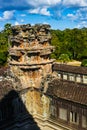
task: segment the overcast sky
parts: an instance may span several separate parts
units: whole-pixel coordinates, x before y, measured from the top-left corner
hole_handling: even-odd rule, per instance
[[[44,24],[50,24],[52,29],[59,29],[63,30],[66,28],[78,28],[87,27],[87,0],[0,0],[0,31],[6,23],[10,23],[13,25],[23,24],[27,24],[30,23],[31,25],[39,23]]]

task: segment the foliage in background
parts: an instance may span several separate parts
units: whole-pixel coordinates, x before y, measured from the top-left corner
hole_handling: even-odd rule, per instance
[[[83,59],[85,60],[82,60],[81,66],[87,67],[87,59]]]
[[[5,65],[7,60],[8,53],[5,51],[6,52],[2,52],[4,51],[0,52],[0,66]]]
[[[59,56],[59,60],[63,63],[66,63],[70,61],[69,56],[68,54],[62,54]]]
[[[7,23],[4,27],[4,30],[0,32],[0,66],[6,65],[7,61],[8,53],[8,38],[10,34],[11,36],[11,24]]]
[[[66,29],[62,31],[60,30],[51,30],[52,37],[51,44],[56,48],[54,53],[52,54],[52,58],[56,58],[58,60],[61,54],[67,54],[72,61],[72,59],[74,60],[78,60],[82,61],[82,60],[87,58],[87,28],[85,28],[79,29],[75,28],[73,29]]]

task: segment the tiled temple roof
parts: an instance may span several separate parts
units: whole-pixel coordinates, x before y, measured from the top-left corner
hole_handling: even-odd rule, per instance
[[[64,64],[59,64],[55,63],[54,65],[53,63],[53,71],[62,71],[72,73],[83,74],[87,74],[87,67],[75,66],[68,65]]]
[[[46,94],[50,96],[57,97],[55,98],[60,98],[71,101],[85,105],[87,105],[87,85],[82,84],[69,81],[66,81],[55,79],[53,81],[49,83],[48,88]]]

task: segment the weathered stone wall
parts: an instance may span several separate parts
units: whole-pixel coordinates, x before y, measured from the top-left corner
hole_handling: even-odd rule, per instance
[[[52,73],[52,64],[54,60],[53,59],[49,59],[49,57],[52,52],[54,48],[54,47],[50,45],[51,38],[50,31],[50,26],[48,25],[38,25],[32,26],[29,24],[27,25],[23,25],[13,26],[12,29],[12,34],[13,34],[10,38],[11,44],[9,50],[10,60],[9,58],[9,63],[11,67],[11,69],[14,75],[14,77],[18,77],[21,83],[21,87],[24,89],[25,88],[32,87],[36,88],[40,88],[42,80],[42,78],[47,76],[47,75]]]

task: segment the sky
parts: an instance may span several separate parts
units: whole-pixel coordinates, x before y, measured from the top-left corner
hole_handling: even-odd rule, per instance
[[[12,25],[29,24],[33,25],[38,24],[50,24],[52,29],[58,29],[63,30],[67,28],[73,29],[74,28],[80,28],[87,27],[87,0],[0,0],[0,30],[2,30],[3,29],[5,24],[7,23],[11,23]]]

